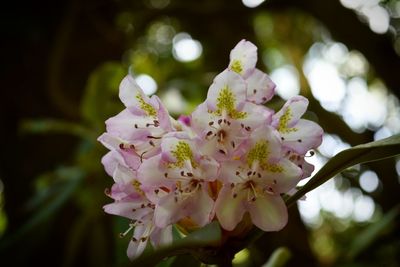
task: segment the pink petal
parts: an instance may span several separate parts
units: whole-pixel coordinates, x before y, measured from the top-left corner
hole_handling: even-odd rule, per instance
[[[173,239],[172,232],[172,225],[168,225],[170,226],[163,228],[154,227],[154,229],[150,237],[151,238],[151,242],[155,248],[157,248],[161,246],[166,246],[172,243]]]
[[[182,210],[182,208],[185,204],[185,200],[179,199],[177,202],[173,193],[170,193],[161,199],[155,209],[154,214],[154,219],[156,227],[164,228],[172,224],[177,222],[181,219],[186,215]]]
[[[138,168],[137,173],[137,177],[140,182],[144,188],[149,188],[165,186],[168,188],[174,186],[174,182],[172,180],[165,178],[165,173],[164,168],[162,164],[161,155],[157,155],[155,156],[144,160],[140,167]]]
[[[191,196],[189,203],[185,206],[183,211],[186,215],[191,217],[197,225],[201,227],[209,223],[213,216],[214,202],[208,194],[206,190],[198,190],[195,194]]]
[[[148,242],[148,238],[144,241],[145,242],[141,241],[141,238],[145,236],[150,232],[151,232],[151,223],[135,226],[133,238],[134,236],[135,240],[135,241],[131,240],[128,246],[127,252],[127,256],[132,260],[141,255],[146,247]]]

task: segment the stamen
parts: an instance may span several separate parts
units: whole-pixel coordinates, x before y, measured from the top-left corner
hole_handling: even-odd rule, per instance
[[[124,232],[123,233],[119,233],[119,237],[122,238],[126,236],[135,226],[134,224],[129,224],[129,228]]]
[[[111,197],[111,190],[109,188],[105,188],[104,193],[105,195]]]
[[[311,157],[315,155],[315,152],[311,150],[307,152],[311,154],[307,155],[307,154],[303,157]]]
[[[149,135],[151,136],[147,136],[147,138],[154,139],[161,139],[161,137],[157,137],[153,136]]]

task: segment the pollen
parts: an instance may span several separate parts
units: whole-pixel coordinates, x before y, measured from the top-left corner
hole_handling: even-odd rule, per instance
[[[144,196],[144,193],[142,189],[140,188],[141,184],[138,180],[134,180],[133,179],[132,184],[136,192]]]
[[[275,164],[269,164],[271,165],[267,165],[266,168],[269,171],[275,173],[279,173],[283,172],[283,167],[279,165]],[[275,179],[274,181],[276,182]]]
[[[288,125],[289,122],[292,118],[293,117],[292,112],[290,108],[287,108],[285,112],[280,118],[277,130],[281,133],[287,134],[288,133],[295,132],[299,129],[292,127],[294,128],[289,128]]]
[[[141,109],[147,113],[147,115],[152,117],[155,118],[157,117],[157,112],[155,108],[149,104],[144,101],[143,97],[139,94],[137,94],[136,97],[140,105],[140,109]]]
[[[268,141],[264,140],[264,141],[257,142],[253,148],[251,149],[250,150],[247,156],[247,162],[250,167],[254,162],[255,161],[262,163],[266,161],[269,154]]]
[[[238,60],[233,60],[233,61],[230,67],[233,71],[240,74],[243,70],[243,68],[241,62]]]
[[[177,160],[176,162],[172,164],[174,167],[178,167],[181,168],[184,166],[184,162],[188,160],[190,160],[191,163],[194,168],[196,165],[194,161],[193,154],[189,144],[183,141],[179,141],[175,148],[176,149],[171,152],[172,154]]]
[[[222,115],[223,111],[226,111],[232,119],[242,119],[246,117],[247,116],[247,112],[240,112],[235,109],[235,105],[236,101],[235,97],[233,93],[229,88],[228,86],[225,86],[219,93],[217,100],[217,109],[215,113],[220,116]]]

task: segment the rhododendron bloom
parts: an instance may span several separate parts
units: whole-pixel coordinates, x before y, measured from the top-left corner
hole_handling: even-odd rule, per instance
[[[105,212],[125,217],[131,220],[126,231],[120,235],[125,236],[133,229],[133,235],[128,247],[128,257],[134,258],[140,255],[147,245],[162,246],[172,242],[171,228],[175,223],[185,232],[205,225],[216,219],[226,231],[233,231],[246,216],[257,227],[265,231],[278,231],[286,225],[288,218],[287,209],[281,196],[293,193],[298,182],[312,173],[314,167],[305,160],[307,153],[321,144],[323,131],[316,123],[301,118],[307,108],[308,100],[300,95],[289,99],[277,113],[263,105],[274,96],[275,85],[268,75],[256,68],[257,58],[257,47],[249,41],[241,40],[231,52],[228,67],[215,77],[208,91],[207,98],[189,115],[181,115],[178,120],[172,119],[157,96],[147,97],[131,76],[125,77],[121,83],[119,97],[126,107],[122,112],[106,121],[107,132],[99,137],[99,141],[110,150],[102,159],[106,172],[114,178],[114,186],[106,192],[115,202],[104,206]]]

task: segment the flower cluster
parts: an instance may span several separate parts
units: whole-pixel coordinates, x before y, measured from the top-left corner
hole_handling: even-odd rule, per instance
[[[230,53],[230,62],[228,68],[216,76],[208,92],[207,99],[189,116],[181,116],[177,121],[170,117],[167,111],[157,96],[147,97],[131,76],[125,77],[120,86],[119,97],[126,107],[122,112],[106,121],[107,132],[99,137],[99,141],[111,150],[101,159],[106,171],[116,182],[107,193],[114,201],[103,208],[108,213],[126,217],[131,220],[129,228],[122,236],[133,230],[133,234],[128,249],[128,257],[133,258],[141,254],[149,240],[154,247],[172,242],[172,225],[176,224],[189,231],[217,220],[225,231],[233,231],[247,212],[253,224],[264,231],[277,231],[283,228],[287,222],[287,210],[281,195],[290,193],[301,179],[310,175],[314,167],[304,160],[306,153],[320,145],[323,131],[316,123],[301,118],[307,108],[308,100],[301,96],[292,97],[277,113],[263,105],[274,96],[275,85],[267,75],[255,67],[257,59],[257,47],[250,42],[242,39]]]

